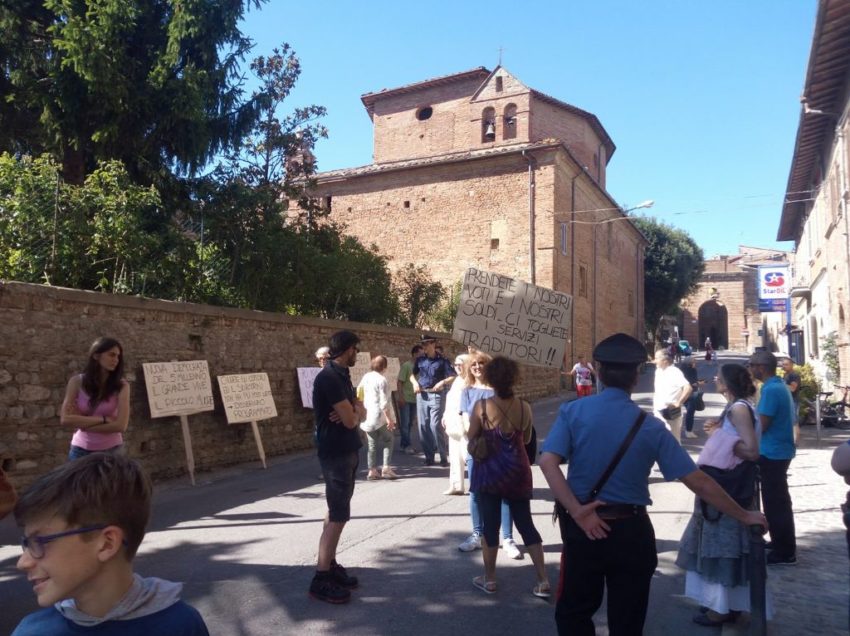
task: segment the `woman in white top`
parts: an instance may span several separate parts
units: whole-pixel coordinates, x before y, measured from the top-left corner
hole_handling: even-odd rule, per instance
[[[456,357],[454,361],[454,368],[457,376],[446,395],[443,419],[442,423],[448,437],[448,457],[450,468],[449,480],[451,486],[442,494],[447,495],[463,495],[465,491],[464,473],[466,468],[466,447],[468,442],[461,410],[461,399],[463,390],[466,386],[464,379],[466,372],[466,364],[469,359],[469,355],[463,354]]]
[[[367,458],[368,470],[367,480],[376,480],[382,478],[395,479],[399,476],[394,472],[390,464],[394,441],[392,432],[396,426],[390,406],[390,398],[388,384],[383,374],[387,367],[387,359],[383,356],[375,356],[371,362],[371,371],[365,374],[358,386],[357,391],[365,406],[367,413],[365,421],[359,427],[366,433],[368,442]],[[379,446],[383,446],[383,466],[380,474],[377,468],[377,451]]]

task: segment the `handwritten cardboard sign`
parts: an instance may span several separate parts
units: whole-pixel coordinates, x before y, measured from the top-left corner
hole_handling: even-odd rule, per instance
[[[465,274],[459,306],[454,325],[453,338],[465,346],[471,346],[494,355],[502,355],[527,364],[549,367],[560,367],[572,318],[572,297],[564,293],[537,286],[496,273],[470,268]]]
[[[213,396],[207,360],[196,360],[194,361],[181,361],[144,363],[143,368],[149,404],[152,418],[190,414],[214,410]]]
[[[391,391],[395,391],[397,386],[397,382],[400,371],[400,360],[396,357],[387,357],[387,367],[383,374],[387,381]]]
[[[252,373],[248,374],[228,375],[218,376],[218,382],[224,404],[226,417],[229,424],[244,423],[277,417],[277,412],[270,386],[267,373]]]
[[[358,352],[355,365],[349,369],[352,385],[356,388],[360,383],[364,375],[370,371],[371,371],[371,356],[369,352]]]
[[[316,377],[321,369],[318,367],[298,367],[298,387],[301,392],[301,404],[305,409],[309,409],[313,408],[313,386],[316,382]]]

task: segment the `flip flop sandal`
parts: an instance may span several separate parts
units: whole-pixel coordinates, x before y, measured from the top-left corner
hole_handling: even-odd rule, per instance
[[[496,593],[497,587],[495,582],[491,581],[486,581],[482,575],[477,577],[473,578],[472,582],[475,587],[481,590],[487,594],[492,594]]]
[[[551,589],[549,583],[540,583],[535,585],[531,593],[536,597],[544,599],[549,599],[551,596]]]

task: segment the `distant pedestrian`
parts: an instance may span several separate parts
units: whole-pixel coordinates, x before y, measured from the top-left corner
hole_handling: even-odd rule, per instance
[[[793,360],[786,354],[781,354],[777,356],[783,371],[783,380],[791,393],[794,407],[793,414],[795,431],[794,436],[795,444],[799,437],[799,421],[800,391],[802,383],[801,375],[796,369]]]
[[[713,348],[712,343],[710,337],[706,337],[704,345],[705,355],[705,361],[709,361],[713,360]]]
[[[401,365],[397,380],[398,390],[396,394],[398,400],[400,440],[400,450],[404,453],[410,455],[416,454],[416,450],[412,444],[411,430],[417,416],[416,394],[411,380],[413,372],[413,365],[417,359],[424,354],[423,347],[417,343],[411,350],[411,357]]]
[[[697,498],[692,516],[682,537],[676,563],[686,571],[685,595],[697,601],[703,610],[693,616],[693,621],[699,625],[716,626],[735,621],[739,612],[750,612],[750,588],[749,563],[750,529],[735,519],[721,514]],[[698,466],[739,473],[736,492],[749,498],[747,509],[753,510],[757,508],[756,477],[761,429],[752,403],[748,401],[755,393],[755,388],[747,368],[738,364],[724,364],[717,375],[717,389],[728,401],[719,419],[705,425],[709,437],[697,461]],[[769,603],[767,609],[768,619],[772,614],[772,607]]]
[[[650,586],[657,564],[655,534],[645,507],[650,504],[648,481],[652,466],[657,462],[666,480],[679,479],[701,498],[724,513],[748,525],[766,525],[762,514],[741,509],[709,476],[698,470],[686,451],[674,439],[660,419],[644,414],[630,396],[638,381],[638,366],[646,360],[644,345],[624,333],[605,338],[594,350],[593,358],[605,390],[595,396],[563,404],[545,442],[539,464],[555,498],[562,539],[561,582],[555,617],[559,634],[594,634],[593,615],[601,604],[607,586],[608,624],[610,634],[641,634],[646,615]],[[565,459],[569,466],[566,480],[559,464]],[[635,431],[632,442],[625,442],[631,431]],[[618,449],[624,449],[619,462]]]
[[[383,374],[387,367],[387,358],[379,355],[371,359],[371,370],[364,375],[358,386],[358,395],[362,393],[362,400],[366,409],[366,418],[359,426],[367,435],[367,448],[368,480],[387,479],[393,480],[398,478],[391,465],[391,460],[394,441],[393,432],[396,426],[391,407],[388,384]],[[377,466],[377,455],[379,447],[383,450],[383,464],[380,472]]]
[[[329,359],[329,352],[330,350],[328,346],[322,346],[317,349],[314,355],[319,368],[323,368]],[[318,447],[318,429],[314,422],[314,433],[313,438],[315,447]],[[323,481],[324,479],[321,468],[321,464],[319,461],[319,471],[317,475],[318,480]]]
[[[424,464],[431,467],[435,462],[435,454],[439,453],[441,467],[448,467],[446,437],[442,428],[442,418],[445,405],[445,395],[456,375],[451,363],[436,351],[436,339],[423,334],[421,341],[425,354],[414,361],[411,381],[417,396],[417,413],[420,440],[425,457]]]
[[[70,461],[94,452],[101,451],[113,453],[123,452],[123,434],[128,427],[130,407],[130,388],[124,377],[124,358],[122,345],[114,338],[100,337],[90,347],[87,362],[83,373],[72,376],[68,382],[60,413],[60,424],[75,428],[68,457]]]
[[[473,579],[474,586],[489,594],[496,592],[496,561],[498,553],[501,507],[505,501],[536,569],[536,582],[531,593],[540,598],[549,598],[551,594],[545,567],[542,539],[533,522],[530,509],[532,494],[532,474],[525,444],[530,443],[532,432],[532,412],[529,403],[516,397],[513,389],[519,378],[519,368],[516,362],[498,355],[484,368],[484,379],[495,391],[495,396],[478,401],[470,414],[469,444],[479,438],[489,450],[486,458],[474,458],[475,470],[470,479],[470,489],[478,494],[484,536],[483,551],[484,575]]]
[[[315,380],[313,394],[314,415],[318,432],[318,452],[324,475],[328,509],[319,544],[317,568],[309,589],[310,595],[314,598],[332,603],[347,603],[350,599],[350,589],[357,588],[358,580],[336,561],[336,551],[343,530],[350,517],[350,503],[353,495],[360,448],[362,444],[358,428],[360,423],[366,416],[366,408],[357,398],[351,382],[349,368],[355,365],[358,351],[359,338],[351,331],[340,331],[333,334],[330,340],[329,360]]]
[[[677,365],[685,378],[691,385],[692,391],[685,404],[684,425],[685,429],[684,436],[691,439],[697,438],[697,434],[693,432],[697,398],[702,395],[700,388],[705,382],[699,379],[696,360],[693,356],[685,356],[680,364]]]
[[[443,417],[443,424],[448,440],[448,458],[450,466],[449,487],[443,494],[448,495],[465,495],[465,482],[464,475],[466,467],[467,450],[466,452],[467,434],[461,412],[461,402],[463,390],[466,386],[464,378],[470,355],[462,354],[456,357],[454,361],[454,368],[457,375],[446,396],[446,406]]]
[[[792,504],[788,483],[788,468],[796,453],[794,438],[793,400],[789,389],[776,374],[777,360],[773,353],[760,351],[751,355],[749,366],[754,378],[763,382],[757,409],[760,419],[762,431],[759,462],[764,510],[770,526],[771,550],[766,558],[767,565],[795,565],[797,561],[796,554],[796,535]]]
[[[666,422],[676,440],[681,442],[682,414],[682,406],[690,396],[692,392],[691,384],[686,380],[680,369],[673,365],[669,352],[660,348],[655,355],[656,368],[653,401],[653,411],[656,416]]]
[[[578,361],[573,367],[570,373],[575,382],[577,395],[578,399],[592,394],[594,370],[591,363],[586,362],[584,355],[578,355]]]

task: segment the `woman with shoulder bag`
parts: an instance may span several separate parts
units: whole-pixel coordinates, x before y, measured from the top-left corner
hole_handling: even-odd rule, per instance
[[[545,568],[542,539],[533,522],[530,509],[532,494],[532,473],[525,446],[532,438],[532,414],[530,404],[514,396],[514,386],[519,377],[518,363],[498,355],[484,368],[484,381],[494,388],[495,396],[478,402],[470,415],[470,451],[476,456],[470,489],[478,495],[483,531],[483,550],[484,575],[473,578],[473,585],[488,594],[495,594],[497,587],[495,574],[500,524],[500,508],[503,501],[509,506],[513,519],[530,555],[535,568],[537,582],[532,591],[535,596],[545,599],[552,595]]]
[[[463,379],[466,385],[462,392],[460,409],[466,435],[469,430],[471,413],[478,401],[495,396],[494,389],[484,380],[484,370],[492,358],[489,354],[476,350],[471,350]],[[472,534],[458,546],[460,552],[469,552],[482,548],[482,523],[480,514],[478,493],[470,491],[470,514],[472,525]],[[509,506],[503,501],[501,508],[502,546],[509,558],[522,560],[522,554],[514,541],[512,532],[513,524]],[[473,478],[474,462],[472,455],[466,453],[466,466],[470,484]]]
[[[748,567],[749,531],[747,526],[715,509],[697,498],[692,516],[682,537],[676,563],[686,571],[685,595],[699,602],[702,610],[693,617],[694,622],[707,627],[734,621],[740,612],[750,610],[750,597]],[[728,403],[719,420],[706,423],[705,428],[709,437],[697,461],[701,469],[713,476],[743,508],[756,509],[755,486],[761,429],[752,404],[748,401],[755,393],[755,387],[747,369],[740,364],[727,364],[722,366],[716,380],[717,389],[726,397]],[[768,598],[767,615],[771,617],[772,607]]]

